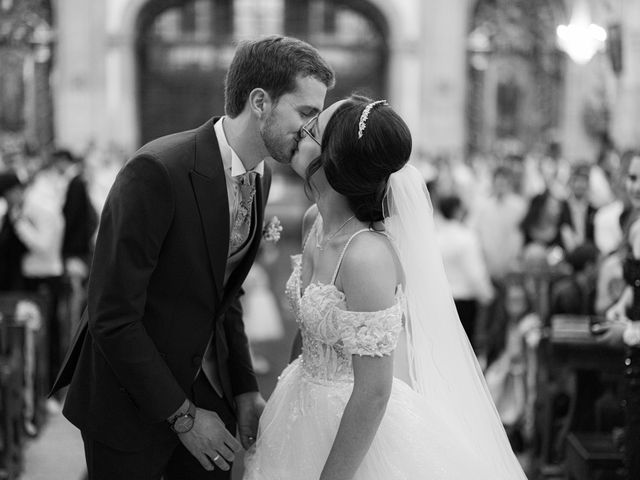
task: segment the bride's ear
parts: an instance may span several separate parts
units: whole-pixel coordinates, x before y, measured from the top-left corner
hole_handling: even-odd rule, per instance
[[[252,113],[256,118],[260,119],[264,118],[264,115],[269,113],[273,106],[273,102],[269,93],[265,90],[261,88],[255,88],[250,92],[248,100],[250,109]]]

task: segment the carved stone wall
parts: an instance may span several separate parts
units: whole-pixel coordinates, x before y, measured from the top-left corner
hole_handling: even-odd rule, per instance
[[[5,137],[13,145],[17,145],[21,148],[26,147],[33,152],[51,144],[54,136],[49,78],[51,59],[51,8],[48,0],[34,0],[8,1],[0,2],[0,150]]]
[[[563,74],[563,61],[555,46],[555,29],[560,20],[557,2],[548,1],[508,0],[480,0],[476,5],[471,19],[470,32],[477,45],[471,45],[468,60],[468,151],[473,152],[489,152],[500,150],[505,143],[519,143],[522,150],[526,151],[547,140],[551,132],[559,127]]]
[[[345,1],[331,0],[302,1],[298,0],[199,0],[191,1],[163,0],[149,3],[141,10],[136,48],[138,85],[137,94],[141,143],[172,132],[193,128],[207,120],[213,114],[221,114],[224,110],[224,78],[237,41],[244,38],[267,33],[279,33],[296,36],[313,44],[333,67],[339,80],[334,89],[327,93],[327,105],[355,91],[378,99],[386,94],[388,52],[386,33],[389,28],[380,13],[370,5],[359,8]]]

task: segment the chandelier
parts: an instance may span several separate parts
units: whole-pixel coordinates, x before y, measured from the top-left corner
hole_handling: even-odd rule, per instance
[[[572,13],[569,25],[559,25],[556,30],[558,47],[570,56],[573,61],[579,64],[585,64],[589,62],[596,53],[604,49],[607,38],[607,32],[603,27],[591,22],[590,14],[588,6],[585,0],[576,0]]]

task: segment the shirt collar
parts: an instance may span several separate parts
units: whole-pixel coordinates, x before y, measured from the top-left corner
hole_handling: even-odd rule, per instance
[[[221,117],[214,125],[214,129],[220,150],[224,168],[233,177],[241,175],[247,172],[245,167],[241,160],[233,149],[229,144],[226,138],[223,127],[223,122],[225,117]],[[264,159],[254,167],[253,171],[262,176],[264,172]]]

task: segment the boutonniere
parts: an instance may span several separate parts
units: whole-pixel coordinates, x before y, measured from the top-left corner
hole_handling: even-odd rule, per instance
[[[277,243],[280,239],[283,228],[280,221],[277,216],[273,216],[265,225],[262,232],[263,238],[266,242]]]

